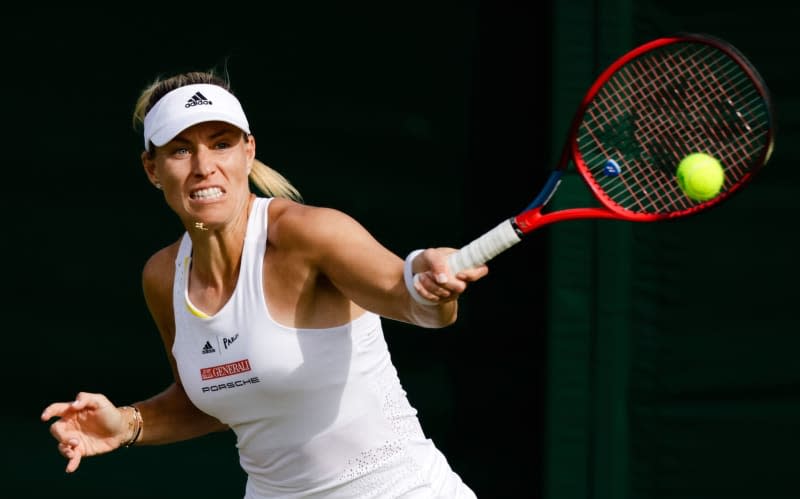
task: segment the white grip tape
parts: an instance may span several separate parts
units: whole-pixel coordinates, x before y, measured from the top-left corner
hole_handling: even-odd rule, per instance
[[[462,270],[476,267],[485,263],[512,246],[521,241],[520,237],[514,229],[510,218],[501,223],[493,229],[473,241],[448,257],[448,263],[451,273],[455,274]]]
[[[512,220],[508,219],[448,257],[448,266],[451,273],[455,274],[463,270],[480,266],[522,240],[513,227]],[[405,273],[405,282],[409,292],[416,302],[427,305],[434,305],[438,303],[426,299],[417,292],[415,285],[418,281],[420,275],[414,274],[412,279],[410,270],[411,262],[422,250],[415,250],[406,258]]]

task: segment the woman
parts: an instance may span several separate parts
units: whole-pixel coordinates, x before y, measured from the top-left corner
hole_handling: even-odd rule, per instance
[[[423,432],[399,382],[382,333],[380,316],[431,328],[445,327],[457,319],[457,299],[467,285],[488,273],[486,266],[450,275],[446,263],[449,247],[412,252],[405,262],[376,241],[360,224],[340,211],[301,204],[297,191],[280,175],[255,159],[255,141],[241,106],[225,81],[212,73],[187,73],[153,83],[139,98],[133,118],[143,124],[145,150],[141,157],[145,172],[187,229],[181,238],[153,255],[142,270],[145,300],[162,337],[175,378],[165,391],[132,405],[117,407],[101,394],[80,392],[74,401],[50,404],[41,419],[59,418],[49,428],[67,462],[67,472],[75,472],[83,457],[106,453],[123,446],[165,444],[232,428],[236,434],[241,465],[248,475],[245,498],[376,497],[467,498],[474,496]],[[250,191],[250,181],[267,196],[263,198]]]

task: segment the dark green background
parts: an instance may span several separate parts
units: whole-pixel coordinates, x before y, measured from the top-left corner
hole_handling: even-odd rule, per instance
[[[239,4],[162,11],[43,9],[4,14],[2,100],[5,123],[7,317],[5,331],[6,428],[10,444],[0,459],[4,497],[240,498],[244,481],[230,433],[162,447],[139,447],[88,460],[70,477],[38,413],[51,401],[71,399],[78,390],[103,392],[119,404],[146,398],[170,382],[164,352],[141,298],[140,270],[149,254],[178,237],[182,228],[140,170],[141,136],[131,128],[131,110],[140,90],[157,75],[226,65],[257,137],[258,157],[286,175],[310,204],[336,207],[354,216],[400,256],[417,247],[463,244],[525,206],[552,165],[575,104],[600,69],[637,43],[680,30],[709,32],[733,42],[760,69],[774,95],[779,135],[773,160],[749,187],[717,210],[675,223],[636,225],[608,222],[576,222],[545,229],[492,262],[491,274],[463,297],[460,322],[443,331],[427,331],[388,321],[384,328],[403,382],[427,432],[481,498],[784,498],[800,496],[796,447],[800,438],[800,383],[796,217],[800,71],[794,29],[800,10],[770,1],[746,8],[726,2],[580,1],[519,5],[476,0],[390,4],[309,2],[262,6],[259,14]],[[577,182],[566,181],[560,203],[588,201]]]

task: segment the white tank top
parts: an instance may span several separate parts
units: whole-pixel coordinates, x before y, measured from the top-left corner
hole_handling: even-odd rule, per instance
[[[236,435],[241,465],[248,475],[245,499],[282,498],[475,498],[471,490],[465,486],[430,440],[425,437],[391,361],[378,315],[367,312],[344,326],[320,329],[304,329],[283,326],[271,318],[265,302],[262,268],[266,249],[269,198],[256,198],[249,217],[237,286],[227,303],[211,317],[190,304],[187,287],[192,248],[188,233],[183,237],[177,257],[173,293],[176,333],[172,350],[186,394],[197,407],[231,427]]]

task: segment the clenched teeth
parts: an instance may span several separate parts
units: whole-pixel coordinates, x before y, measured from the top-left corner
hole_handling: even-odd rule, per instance
[[[222,196],[223,192],[219,187],[212,187],[210,188],[202,189],[191,193],[190,196],[193,199],[211,199]]]

